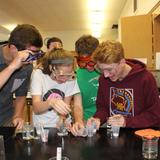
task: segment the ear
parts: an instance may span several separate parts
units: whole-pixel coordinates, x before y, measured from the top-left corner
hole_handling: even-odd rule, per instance
[[[49,70],[52,71],[53,70],[52,65],[49,65]]]
[[[49,69],[51,72],[55,70],[55,66],[51,65],[49,65]]]
[[[120,60],[121,65],[122,64],[125,64],[126,62],[126,60],[124,58]]]
[[[17,54],[18,51],[15,45],[12,44],[9,46],[10,52],[15,53],[16,52]]]

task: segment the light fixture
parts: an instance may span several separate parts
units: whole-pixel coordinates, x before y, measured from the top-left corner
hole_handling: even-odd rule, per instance
[[[101,30],[102,28],[102,24],[100,23],[91,23],[91,29],[94,30]]]
[[[105,14],[106,0],[88,0],[89,16],[90,29],[93,36],[98,37],[96,38],[100,38],[101,36],[102,31],[105,21]]]
[[[89,10],[101,10],[99,11],[105,10],[106,2],[106,0],[88,0],[88,4]]]
[[[104,16],[104,12],[100,11],[91,11],[89,15],[90,15],[90,22],[93,23],[102,23],[103,22],[105,17]]]
[[[98,31],[95,30],[90,31],[93,32],[91,33],[92,35],[93,36],[97,38],[100,38],[101,36],[101,31],[96,30]]]

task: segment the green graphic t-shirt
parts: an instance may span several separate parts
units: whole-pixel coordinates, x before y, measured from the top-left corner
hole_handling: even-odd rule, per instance
[[[98,88],[98,81],[100,74],[96,71],[89,72],[88,70],[80,68],[78,68],[76,72],[77,74],[77,79],[78,83],[81,93],[82,97],[83,109],[84,115],[83,115],[85,120],[93,116],[96,111],[96,100]]]

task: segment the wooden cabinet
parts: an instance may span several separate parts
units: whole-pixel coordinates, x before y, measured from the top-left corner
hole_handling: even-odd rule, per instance
[[[151,14],[146,15],[134,16],[133,16],[121,18],[121,39],[124,49],[126,58],[147,58],[147,65],[149,68],[153,68],[153,51],[152,42],[153,44],[152,35],[152,18]]]
[[[150,69],[155,69],[156,55],[157,52],[160,52],[160,2],[146,15],[142,15],[126,17],[121,18],[121,40],[124,47],[125,53],[126,58],[147,58],[147,67]]]
[[[156,52],[160,52],[160,15],[154,14],[153,15],[153,35],[152,33],[153,39],[153,49],[154,57],[153,57],[155,60]]]

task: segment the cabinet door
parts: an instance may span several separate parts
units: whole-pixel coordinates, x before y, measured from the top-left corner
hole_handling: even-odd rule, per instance
[[[157,16],[153,15],[153,40],[154,48],[154,52],[156,55],[156,52],[160,52],[160,12],[159,14],[155,15]]]
[[[126,58],[147,58],[147,65],[150,69],[151,68],[153,67],[152,54],[152,19],[150,14],[146,15],[133,16],[121,18],[121,37],[122,43],[124,47],[125,55]]]

